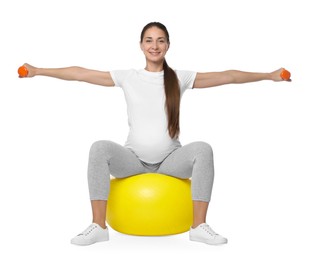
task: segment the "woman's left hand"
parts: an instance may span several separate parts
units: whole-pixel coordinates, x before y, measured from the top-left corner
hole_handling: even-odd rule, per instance
[[[283,68],[281,68],[277,70],[270,73],[271,75],[271,79],[276,82],[283,81],[291,81],[290,77],[289,79],[283,79],[281,75],[281,74],[285,69]]]

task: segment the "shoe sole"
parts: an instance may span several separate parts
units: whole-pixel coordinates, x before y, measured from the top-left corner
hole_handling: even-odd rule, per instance
[[[96,243],[101,242],[109,241],[109,238],[103,238],[105,239],[96,240],[98,241],[89,242],[85,241],[87,242],[78,243],[71,241],[71,244],[79,246],[86,246],[91,245]]]
[[[200,239],[196,238],[191,238],[190,236],[190,240],[195,242],[199,242],[211,245],[218,245],[216,246],[225,244],[229,241],[226,240],[221,242],[215,241],[217,242],[213,241]]]

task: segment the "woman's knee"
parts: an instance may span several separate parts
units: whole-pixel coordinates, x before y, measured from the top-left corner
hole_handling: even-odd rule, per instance
[[[101,141],[97,141],[92,144],[90,150],[90,154],[97,154],[105,152],[110,150],[113,144],[113,142],[112,141],[104,140],[99,140]]]
[[[105,141],[97,141],[92,144],[90,150],[89,155],[88,172],[88,176],[92,178],[93,179],[95,179],[94,175],[95,177],[96,175],[96,179],[104,174],[109,173],[106,170],[109,160],[111,156],[111,149],[112,143],[111,141],[107,141],[103,140]]]
[[[206,142],[202,141],[200,141],[192,143],[195,154],[200,155],[205,155],[207,157],[213,157],[213,150],[211,145]]]

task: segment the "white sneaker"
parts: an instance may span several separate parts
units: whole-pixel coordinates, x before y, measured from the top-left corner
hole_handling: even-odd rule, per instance
[[[212,245],[218,245],[227,243],[227,239],[218,234],[211,229],[206,223],[203,223],[201,224],[195,228],[190,228],[189,235],[190,240],[204,243]]]
[[[93,223],[81,233],[79,234],[71,240],[71,243],[77,245],[89,245],[93,244],[97,242],[108,241],[109,239],[109,235],[108,228],[104,229],[99,225],[95,223]]]

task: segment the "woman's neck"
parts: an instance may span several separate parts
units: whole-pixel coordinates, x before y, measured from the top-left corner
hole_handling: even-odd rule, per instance
[[[145,71],[146,70],[150,72],[159,72],[163,71],[163,63],[146,63]]]

